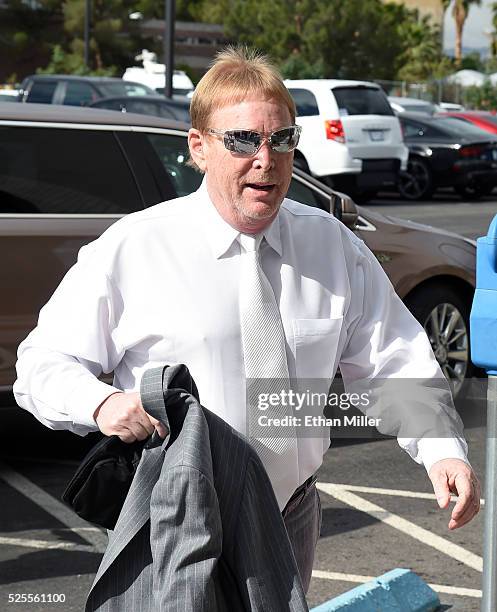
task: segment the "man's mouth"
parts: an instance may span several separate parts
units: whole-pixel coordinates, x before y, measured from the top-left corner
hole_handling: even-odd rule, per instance
[[[264,192],[268,192],[272,191],[275,187],[275,184],[269,183],[246,183],[245,186],[258,191]]]

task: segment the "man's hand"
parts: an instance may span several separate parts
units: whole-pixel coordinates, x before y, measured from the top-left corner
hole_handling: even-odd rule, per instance
[[[459,459],[445,459],[434,463],[429,472],[429,477],[432,483],[439,507],[444,509],[448,507],[451,493],[458,495],[458,499],[453,509],[448,526],[450,530],[458,528],[469,522],[480,510],[480,484],[470,465]]]
[[[165,438],[168,433],[167,427],[145,412],[141,402],[139,393],[122,393],[111,394],[97,409],[94,414],[94,418],[100,430],[107,436],[116,435],[125,443],[131,443],[137,440],[143,440],[153,433],[155,428],[161,438]]]

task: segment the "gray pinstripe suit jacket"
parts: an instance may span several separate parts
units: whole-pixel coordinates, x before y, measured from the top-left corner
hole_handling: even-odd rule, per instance
[[[151,369],[145,373],[141,385],[141,399],[146,411],[167,424],[171,433],[168,441],[164,442],[155,434],[145,448],[130,490],[89,594],[85,610],[129,612],[215,612],[220,611],[299,612],[308,610],[293,552],[270,482],[259,458],[247,441],[224,421],[201,406],[197,400],[197,389],[185,365]]]

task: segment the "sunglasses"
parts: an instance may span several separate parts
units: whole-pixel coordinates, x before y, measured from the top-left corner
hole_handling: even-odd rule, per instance
[[[227,150],[242,156],[250,157],[256,154],[260,149],[266,140],[272,150],[279,153],[287,153],[292,151],[297,147],[301,131],[301,126],[294,125],[268,133],[262,133],[251,130],[238,129],[223,131],[212,129],[207,129],[207,133],[223,138],[224,145]]]

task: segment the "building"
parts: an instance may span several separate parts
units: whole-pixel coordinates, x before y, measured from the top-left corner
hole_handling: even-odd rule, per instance
[[[192,22],[175,21],[174,63],[176,67],[187,66],[199,78],[205,73],[217,52],[223,48],[230,42],[224,34],[223,25]],[[145,20],[139,24],[140,34],[152,38],[157,42],[162,42],[165,29],[165,21],[156,19]]]
[[[443,28],[444,12],[445,12],[441,0],[389,0],[387,1],[405,5],[409,9],[417,9],[421,17],[427,15],[431,16],[431,23],[434,25],[438,25],[441,29]]]

